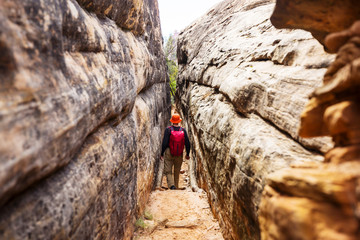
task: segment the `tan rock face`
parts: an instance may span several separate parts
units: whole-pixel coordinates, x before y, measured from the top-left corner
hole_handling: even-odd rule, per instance
[[[39,0],[15,1],[5,0],[0,2],[0,135],[1,142],[0,147],[0,239],[130,239],[136,214],[142,212],[154,178],[153,172],[156,168],[162,132],[170,117],[168,86],[166,79],[166,66],[162,51],[162,43],[157,2],[152,0],[136,1],[84,1],[62,0]]]
[[[213,210],[224,230],[224,237],[231,239],[261,239],[258,220],[258,210],[262,191],[265,185],[265,179],[270,173],[288,166],[322,161],[322,155],[333,146],[329,138],[320,138],[308,140],[299,137],[300,116],[309,96],[321,83],[321,79],[334,56],[325,53],[322,46],[308,33],[303,31],[277,30],[272,26],[269,19],[274,7],[273,1],[242,1],[224,1],[182,32],[178,41],[178,56],[180,65],[178,84],[178,106],[191,136],[193,145],[192,158],[195,162],[200,187],[206,190]]]
[[[344,0],[340,1],[326,0],[303,0],[299,1],[295,0],[277,0],[273,15],[271,17],[271,22],[278,28],[283,28],[302,29],[310,31],[322,44],[325,38],[329,33],[341,31],[350,27],[355,20],[359,19],[360,11],[360,2],[356,0]]]
[[[355,21],[359,16],[359,1],[346,1],[329,6],[331,1],[318,1],[318,7],[324,15],[321,21],[313,19],[303,20],[299,19],[294,23],[278,17],[279,12],[275,11],[273,17],[287,26],[303,28],[311,22],[315,25],[334,18],[333,12],[344,13],[336,16],[339,21],[328,21],[335,27],[327,32],[334,32],[324,37],[323,41],[329,52],[338,52],[335,60],[329,67],[323,78],[323,84],[315,90],[301,117],[300,135],[304,137],[324,136],[328,135],[332,136],[335,146],[326,153],[325,158],[326,163],[310,169],[295,168],[274,173],[269,179],[262,201],[260,209],[260,221],[262,232],[262,239],[360,239],[359,229],[360,225],[359,216],[360,197],[359,192],[360,174],[360,117],[359,94],[360,70],[358,66],[360,59],[360,21]],[[289,4],[289,11],[306,11],[299,6],[305,6],[308,1],[298,1],[298,6]],[[279,1],[277,9],[281,8],[283,1]],[[307,9],[310,15],[316,13],[311,9]],[[315,29],[309,29],[313,34]]]
[[[105,0],[77,0],[78,3],[86,9],[97,14],[99,16],[103,17],[107,17],[113,20],[121,27],[125,29],[130,30],[136,35],[144,34],[145,28],[144,4],[144,0],[123,0],[119,1]],[[155,1],[146,1],[149,3],[154,4]]]
[[[358,162],[349,162],[340,165],[334,164],[319,166],[315,168],[303,168],[285,169],[277,172],[270,176],[261,201],[260,210],[261,235],[262,239],[352,239],[359,239],[360,236],[358,232],[359,226],[358,215],[359,217],[359,187],[360,179]]]

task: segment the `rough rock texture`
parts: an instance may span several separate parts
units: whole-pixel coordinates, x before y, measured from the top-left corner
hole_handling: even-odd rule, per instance
[[[255,1],[229,1],[221,3],[181,33],[178,42],[179,77],[178,81],[177,104],[192,139],[192,159],[196,161],[196,165],[200,186],[206,190],[213,210],[224,230],[224,237],[231,239],[261,239],[258,220],[258,210],[261,196],[265,183],[264,179],[271,173],[282,168],[303,163],[319,162],[323,160],[322,154],[331,148],[332,144],[329,138],[320,138],[308,140],[299,137],[298,133],[300,114],[314,88],[319,86],[323,75],[334,57],[324,52],[323,48],[309,33],[299,30],[275,30],[269,19],[274,7],[274,1]]]
[[[165,62],[162,51],[162,41],[157,4],[157,0],[123,0],[119,1],[101,0],[84,1],[66,0],[1,0],[0,5],[0,95],[0,154],[0,239],[131,239],[135,214],[140,214],[151,189],[158,157],[162,132],[170,116],[170,101]]]
[[[317,1],[317,7],[323,15],[318,16],[318,11],[308,8],[310,1],[303,0],[294,2],[289,1],[288,7],[284,8],[283,1],[278,1],[276,9],[272,18],[276,26],[308,29],[315,35],[320,31],[331,34],[325,34],[323,39],[326,49],[331,52],[337,52],[337,56],[324,75],[322,86],[315,90],[301,117],[300,135],[304,137],[324,136],[331,135],[335,144],[334,148],[328,151],[325,156],[325,163],[309,169],[295,168],[274,173],[269,179],[269,183],[262,199],[260,219],[262,232],[262,239],[347,239],[345,240],[360,239],[360,115],[360,100],[359,96],[360,84],[360,21],[354,21],[360,18],[360,1],[345,1],[340,4],[330,1]],[[313,16],[306,19],[298,18],[304,11],[308,12],[308,16]],[[317,29],[308,28],[312,23]],[[334,12],[338,13],[335,18]]]
[[[329,33],[336,32],[343,30],[346,28],[350,27],[355,20],[359,19],[360,14],[359,1],[357,0],[343,0],[339,1],[333,0],[299,0],[301,1],[293,0],[277,0],[277,2],[274,13],[271,17],[271,20],[275,27],[280,28],[302,29],[310,31],[322,44],[325,38]]]
[[[355,240],[360,238],[359,230],[360,202],[359,188],[360,180],[360,163],[355,161],[339,165],[333,164],[325,164],[314,167],[304,168],[284,169],[273,174],[270,178],[263,194],[260,211],[261,235],[262,239],[279,239],[283,240],[290,239],[313,240],[317,239],[336,240]]]

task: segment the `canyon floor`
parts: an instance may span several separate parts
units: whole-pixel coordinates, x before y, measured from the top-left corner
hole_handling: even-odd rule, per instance
[[[205,192],[193,192],[189,186],[188,171],[188,166],[186,160],[182,167],[182,174],[180,174],[179,190],[167,190],[166,178],[163,176],[162,188],[152,192],[146,208],[144,221],[138,220],[137,225],[137,230],[135,233],[134,240],[172,240],[179,239],[218,240],[223,239],[218,222],[213,216]]]

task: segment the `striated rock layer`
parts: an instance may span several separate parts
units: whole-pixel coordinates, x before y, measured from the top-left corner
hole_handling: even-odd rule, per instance
[[[301,30],[278,30],[273,27],[269,19],[274,8],[274,1],[244,0],[232,1],[228,0],[221,3],[182,32],[179,37],[178,46],[179,76],[178,80],[177,105],[183,117],[193,144],[192,158],[195,162],[200,187],[206,190],[213,212],[219,220],[225,237],[229,239],[261,239],[258,218],[258,210],[262,193],[265,185],[265,178],[272,172],[293,165],[305,164],[310,165],[323,160],[323,154],[333,146],[329,138],[319,138],[308,140],[300,137],[298,133],[300,115],[312,91],[321,84],[321,79],[334,56],[325,53],[322,46],[308,33]]]
[[[351,240],[360,239],[360,96],[360,1],[351,0],[334,2],[323,0],[316,1],[316,9],[308,7],[314,3],[308,0],[297,1],[286,1],[279,0],[271,18],[275,26],[307,29],[317,36],[322,33],[323,37],[319,39],[329,52],[337,52],[336,58],[329,67],[323,78],[323,84],[314,91],[301,116],[300,135],[304,137],[332,136],[335,147],[325,154],[325,163],[309,168],[301,167],[279,171],[271,175],[263,195],[260,218],[262,233],[262,239],[304,239]]]
[[[170,101],[168,85],[166,78],[166,66],[162,51],[162,41],[157,4],[157,0],[123,0],[119,1],[101,0],[2,0],[0,4],[0,103],[0,211],[0,239],[131,239],[134,220],[137,214],[141,214],[151,189],[158,157],[162,132],[170,116]]]

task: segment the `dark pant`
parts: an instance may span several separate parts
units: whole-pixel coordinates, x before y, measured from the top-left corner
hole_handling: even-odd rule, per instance
[[[179,176],[183,159],[183,155],[179,156],[172,156],[168,147],[165,152],[164,161],[164,173],[167,179],[167,183],[169,188],[174,185],[177,189],[179,186]],[[174,171],[172,171],[172,169],[174,166]]]

